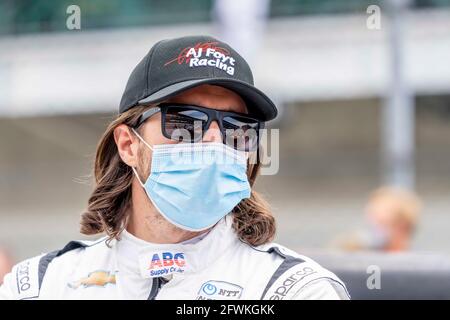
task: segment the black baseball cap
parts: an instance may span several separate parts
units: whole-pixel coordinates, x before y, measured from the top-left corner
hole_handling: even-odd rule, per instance
[[[251,70],[247,62],[232,48],[228,44],[209,36],[187,36],[179,38],[163,40],[156,43],[134,69],[129,78],[120,103],[119,113],[122,113],[136,106],[158,103],[186,90],[204,84],[217,85],[231,90],[239,94],[246,103],[249,114],[263,121],[273,120],[277,114],[276,107],[269,97],[255,87]]]

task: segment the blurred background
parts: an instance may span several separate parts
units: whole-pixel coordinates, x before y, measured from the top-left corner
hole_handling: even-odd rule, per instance
[[[386,233],[378,224],[375,228],[368,203],[373,191],[381,186],[395,186],[411,191],[409,204],[417,202],[408,244],[401,249],[448,257],[450,250],[450,0],[393,0],[389,1],[361,0],[193,0],[188,2],[167,0],[93,0],[49,1],[1,0],[0,5],[0,244],[14,261],[59,248],[72,239],[87,238],[79,234],[79,218],[92,188],[91,170],[96,145],[106,126],[116,115],[120,98],[130,72],[155,42],[161,39],[196,34],[209,34],[220,38],[237,48],[252,66],[256,85],[270,96],[280,108],[280,116],[268,126],[280,130],[279,172],[275,175],[260,177],[256,187],[270,202],[278,222],[277,241],[300,252],[336,252],[349,249],[344,243],[361,241],[366,249],[382,249]],[[73,4],[80,8],[80,29],[70,30],[66,22],[73,12],[66,9]]]

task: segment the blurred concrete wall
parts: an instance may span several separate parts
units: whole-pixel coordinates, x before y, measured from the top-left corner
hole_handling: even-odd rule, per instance
[[[192,24],[102,31],[70,32],[0,38],[0,51],[0,115],[66,114],[113,111],[118,103],[130,71],[148,51],[152,45],[161,39],[193,34],[217,34],[212,24]],[[257,85],[278,101],[307,101],[375,97],[383,96],[389,84],[387,38],[389,23],[387,16],[383,13],[381,30],[369,30],[366,25],[367,15],[353,15],[308,16],[270,20],[259,51],[252,65]],[[450,53],[450,9],[414,11],[407,15],[405,36],[407,80],[417,94],[449,93],[450,67],[448,60]]]

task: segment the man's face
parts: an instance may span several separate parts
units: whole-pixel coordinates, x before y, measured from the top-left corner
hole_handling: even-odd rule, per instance
[[[186,91],[166,101],[176,103],[191,104],[218,110],[242,113],[249,113],[242,98],[237,94],[232,91],[222,87],[211,85],[202,85]],[[148,119],[141,127],[140,134],[151,146],[161,144],[173,144],[178,142],[164,137],[161,130],[161,113],[158,113]],[[138,171],[143,178],[148,178],[150,171],[151,155],[152,151],[142,143],[139,150],[139,157]],[[217,121],[213,121],[208,129],[204,134],[202,142],[217,142],[221,143],[223,140]]]

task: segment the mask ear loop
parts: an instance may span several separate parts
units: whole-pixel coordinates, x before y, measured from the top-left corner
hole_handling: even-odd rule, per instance
[[[134,133],[149,149],[153,151],[153,148],[140,136],[134,128],[131,128],[131,129]],[[136,167],[131,167],[141,186],[145,189],[145,185],[142,182],[135,168]]]
[[[130,168],[133,170],[133,171],[140,185],[145,189],[145,186],[142,182],[135,168],[133,167]]]
[[[134,128],[131,128],[131,129],[140,140],[149,148],[153,151],[153,147],[150,146],[137,132]]]

